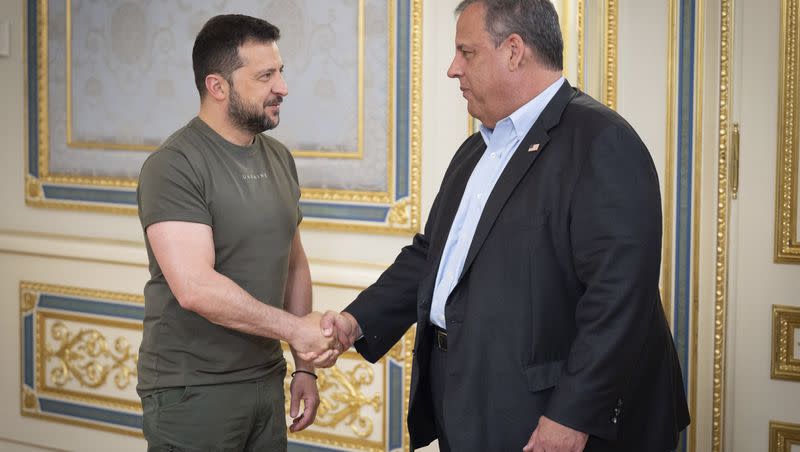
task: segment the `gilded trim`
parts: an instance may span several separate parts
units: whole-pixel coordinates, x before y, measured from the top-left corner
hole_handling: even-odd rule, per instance
[[[689,396],[689,409],[691,419],[697,419],[698,401],[697,395],[698,389],[698,352],[699,330],[700,280],[701,205],[702,195],[702,168],[704,119],[703,114],[704,93],[703,89],[704,77],[704,62],[705,4],[705,0],[696,0],[696,32],[695,53],[696,57],[695,88],[696,92],[695,101],[695,106],[694,175],[693,202],[694,206],[692,240],[693,245],[692,258],[691,324],[690,351]],[[696,448],[697,423],[693,422],[688,428],[687,437],[687,452],[694,452]]]
[[[571,43],[572,39],[572,34],[570,29],[572,24],[570,20],[572,18],[571,9],[571,4],[573,0],[562,0],[561,4],[562,6],[562,10],[559,19],[562,36],[563,52],[563,61],[572,62],[573,60]],[[564,67],[565,75],[568,79],[571,75],[572,65],[570,64]]]
[[[306,200],[329,201],[363,202],[366,203],[391,203],[393,197],[391,193],[387,192],[358,191],[350,190],[337,190],[310,188],[301,188],[302,198]]]
[[[412,353],[416,330],[416,326],[412,326],[404,335],[379,362],[383,367],[384,372],[382,389],[388,389],[388,384],[390,368],[387,360],[392,359],[403,367],[403,382],[402,407],[403,417],[401,421],[402,427],[402,451],[410,452],[410,440],[405,419],[408,412],[408,401],[410,393],[411,370],[412,364]],[[390,429],[388,422],[389,397],[388,392],[384,400],[381,420],[383,427],[383,436],[378,442],[364,438],[345,437],[341,435],[311,430],[290,434],[288,438],[312,442],[316,444],[355,450],[371,452],[380,452],[388,449]],[[342,357],[346,359],[360,360],[362,359],[356,352],[348,351]],[[319,369],[321,379],[332,373],[332,369]],[[283,344],[284,351],[288,351],[288,346]]]
[[[677,131],[676,122],[677,62],[677,53],[678,29],[677,16],[679,5],[678,0],[669,0],[668,4],[669,12],[668,17],[667,58],[667,113],[664,184],[665,188],[664,199],[664,231],[662,239],[662,273],[661,284],[662,304],[668,319],[672,325],[672,297],[674,257],[673,253],[674,205],[674,195],[676,136]]]
[[[730,128],[731,99],[731,63],[733,40],[732,30],[733,20],[733,0],[720,0],[720,53],[718,131],[719,142],[718,149],[716,241],[715,301],[714,320],[714,355],[712,395],[712,452],[722,452],[724,446],[725,370],[727,304],[729,221],[728,152]]]
[[[800,83],[797,78],[800,34],[798,20],[800,4],[797,0],[782,0],[781,7],[780,85],[778,117],[780,121],[779,130],[777,169],[775,236],[775,262],[800,264],[800,244],[797,239],[797,220],[798,216],[797,177],[798,172],[797,149],[798,145],[796,138],[800,132],[800,121],[795,120],[800,108]]]
[[[37,111],[38,125],[38,175],[40,179],[45,179],[49,174],[49,137],[48,82],[49,78],[48,69],[49,56],[48,55],[48,4],[47,0],[37,0],[38,3],[37,8],[37,74],[38,94]]]
[[[395,111],[397,104],[395,89],[397,0],[388,0],[388,89],[391,94],[388,108],[386,190],[379,192],[306,188],[302,190],[301,202],[312,201],[323,201],[333,209],[340,209],[338,202],[360,203],[355,208],[363,207],[392,210],[393,214],[389,220],[381,222],[344,217],[340,220],[308,217],[304,225],[315,228],[346,231],[405,235],[418,231],[420,226],[421,122],[421,0],[408,0],[411,18],[409,25],[410,53],[409,135],[408,164],[408,196],[397,199],[397,168],[395,142]],[[30,0],[37,4],[36,21],[37,53],[29,57],[36,58],[38,97],[36,106],[38,127],[36,156],[38,164],[38,173],[26,167],[25,201],[29,206],[115,214],[135,215],[137,211],[132,199],[137,182],[135,178],[126,178],[56,175],[49,173],[48,88],[48,29],[47,0]],[[48,190],[90,190],[101,186],[103,193],[124,198],[124,202],[104,201],[79,201],[62,193],[63,199],[48,197]],[[359,23],[365,26],[364,0],[359,0]],[[359,52],[365,53],[365,36],[359,36]],[[338,157],[333,153],[324,153],[316,157]],[[363,144],[363,127],[360,126],[359,143]],[[363,61],[359,62],[359,72],[364,73]],[[359,79],[359,90],[363,89],[364,81]],[[360,92],[359,101],[362,105],[365,97]],[[68,88],[68,99],[71,107],[71,90]],[[347,158],[355,158],[355,154],[348,152]],[[363,120],[363,111],[359,111],[359,118]],[[406,211],[400,212],[401,202]],[[26,152],[29,159],[31,150]],[[120,189],[117,194],[112,189]]]
[[[366,26],[365,0],[359,0],[358,7],[358,67],[357,94],[358,110],[357,150],[354,152],[350,151],[340,152],[330,152],[310,150],[292,150],[293,157],[352,159],[363,159],[364,151],[364,109],[365,105],[364,82]],[[387,143],[388,155],[387,166],[392,167],[391,153],[392,147],[391,137]],[[393,61],[390,49],[387,55],[388,70],[391,75],[393,69]],[[391,42],[394,31],[394,23],[390,21],[388,31]],[[387,104],[390,115],[393,107],[390,99]],[[389,11],[393,9],[393,2],[389,1]],[[391,86],[387,92],[392,93]]]
[[[618,0],[605,0],[604,35],[604,64],[602,94],[603,103],[609,107],[616,110],[617,104],[617,64],[618,42]]]
[[[795,342],[795,331],[800,329],[800,307],[791,306],[772,305],[772,347],[771,378],[785,380],[800,381],[800,359],[795,357],[800,349],[800,344]]]
[[[422,127],[422,20],[422,0],[412,0],[412,18],[411,22],[412,30],[411,61],[410,65],[412,74],[411,83],[411,115],[410,168],[410,219],[411,223],[409,229],[416,232],[419,228],[420,210],[421,171]]]
[[[35,351],[35,364],[38,380],[36,384],[37,394],[48,394],[55,395],[64,400],[70,400],[93,404],[99,406],[135,411],[141,411],[140,401],[74,391],[47,384],[47,375],[44,368],[47,361],[51,358],[55,358],[63,363],[66,371],[60,375],[67,381],[68,377],[78,379],[82,388],[95,389],[105,384],[113,373],[120,378],[116,387],[121,390],[127,389],[137,376],[136,364],[138,360],[138,352],[134,355],[121,354],[118,364],[94,375],[90,372],[95,369],[75,367],[78,360],[76,351],[83,347],[82,353],[90,354],[98,344],[85,341],[71,348],[63,340],[59,350],[50,350],[48,346],[48,332],[46,326],[47,320],[67,321],[81,324],[131,330],[142,332],[143,324],[139,321],[125,321],[106,319],[97,319],[87,316],[49,312],[37,312],[36,318],[37,344]],[[60,339],[50,330],[51,339]],[[127,366],[130,361],[134,366]],[[65,334],[67,329],[61,329]],[[100,336],[104,342],[105,337]]]
[[[142,412],[139,401],[125,399],[98,394],[89,394],[47,385],[44,373],[46,354],[53,350],[45,350],[46,345],[44,324],[47,319],[57,319],[125,329],[141,330],[141,322],[97,318],[90,316],[66,314],[48,310],[38,311],[34,309],[42,293],[127,303],[135,305],[143,305],[144,299],[139,295],[58,285],[21,281],[19,285],[20,303],[20,319],[24,322],[26,317],[32,317],[32,333],[35,343],[34,348],[23,353],[20,377],[21,397],[20,412],[22,416],[37,418],[93,429],[141,437],[141,429],[116,425],[106,424],[101,421],[89,421],[56,414],[41,410],[40,396],[54,396],[56,401],[86,403],[95,407],[120,410],[124,413],[136,414]],[[26,370],[25,353],[32,353],[32,387],[27,385],[25,381]],[[20,328],[21,343],[24,351],[26,345],[24,329]]]
[[[794,446],[800,446],[800,424],[793,424],[774,421],[770,421],[769,427],[770,435],[769,452],[791,452]]]
[[[72,81],[72,19],[71,0],[65,0],[66,20],[66,52],[65,56],[66,60],[65,68],[66,76],[66,126],[67,146],[73,148],[108,150],[143,151],[150,152],[157,150],[159,146],[149,145],[74,140],[73,136]],[[365,0],[359,0],[358,9],[358,50],[357,98],[358,110],[357,151],[330,152],[311,150],[292,150],[293,157],[324,158],[349,159],[362,159],[364,151],[364,71],[366,22],[365,17]],[[392,71],[393,61],[389,59],[389,71]],[[393,32],[393,26],[390,21],[389,33]],[[389,104],[389,109],[393,108]]]
[[[118,292],[80,288],[68,286],[40,283],[25,281],[20,282],[20,289],[21,293],[26,292],[40,293],[45,292],[86,298],[106,300],[144,305],[144,297],[140,295]]]

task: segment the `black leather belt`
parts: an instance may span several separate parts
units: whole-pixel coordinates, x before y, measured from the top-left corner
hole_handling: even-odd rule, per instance
[[[447,331],[433,324],[431,324],[432,329],[434,337],[433,345],[443,351],[447,351]]]

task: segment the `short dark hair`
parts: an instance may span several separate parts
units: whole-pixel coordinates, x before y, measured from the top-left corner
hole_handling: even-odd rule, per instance
[[[193,67],[196,86],[202,100],[206,93],[205,78],[210,74],[219,74],[230,82],[232,73],[243,65],[239,53],[239,47],[249,42],[266,43],[277,42],[280,37],[279,29],[265,20],[249,16],[237,14],[229,14],[214,16],[206,22],[196,37],[192,54]]]
[[[563,70],[563,42],[557,13],[553,4],[550,0],[462,0],[455,11],[458,15],[469,6],[477,3],[482,4],[486,7],[485,28],[492,38],[496,47],[500,45],[507,37],[514,33],[520,35],[527,46],[533,49],[542,64],[553,70]]]

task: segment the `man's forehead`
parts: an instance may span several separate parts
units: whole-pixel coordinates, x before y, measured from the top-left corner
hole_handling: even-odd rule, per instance
[[[468,38],[473,39],[478,38],[486,33],[485,26],[485,7],[480,3],[474,3],[469,6],[459,15],[456,27],[456,33],[457,45],[459,40]]]
[[[251,41],[244,44],[239,48],[239,56],[243,65],[246,66],[253,64],[261,66],[263,65],[278,66],[282,66],[282,59],[276,42],[265,43],[261,42],[255,42]]]

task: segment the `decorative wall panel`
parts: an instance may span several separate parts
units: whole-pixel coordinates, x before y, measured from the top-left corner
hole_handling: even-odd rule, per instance
[[[138,350],[141,339],[144,310],[143,296],[30,282],[20,282],[21,366],[21,415],[117,433],[141,436],[142,416],[140,401],[136,391]],[[321,402],[315,424],[300,433],[290,434],[290,450],[317,451],[408,451],[410,446],[405,424],[415,328],[411,328],[383,359],[373,366],[353,351],[346,352],[331,369],[318,369]],[[293,369],[291,353],[284,347],[290,374]],[[288,411],[290,376],[285,381]]]
[[[800,3],[796,0],[782,0],[780,61],[779,126],[776,208],[775,262],[800,263],[800,240],[797,229],[800,201],[798,197],[798,135],[800,135],[800,122],[796,119],[800,111],[800,84],[796,75],[800,69],[798,62],[800,55]]]
[[[274,0],[231,0],[222,11],[212,0],[192,2],[142,3],[113,0],[99,3],[88,0],[28,0],[28,153],[25,197],[28,205],[135,214],[138,170],[150,151],[197,113],[198,99],[192,71],[191,53],[195,35],[210,16],[231,11],[267,18],[282,29],[281,48],[290,93],[283,104],[281,125],[269,133],[284,142],[294,152],[303,191],[301,203],[307,225],[364,231],[410,233],[419,229],[421,110],[421,0],[348,0],[329,2]]]
[[[772,421],[770,424],[770,437],[769,452],[797,452],[800,448],[800,425]]]
[[[800,381],[800,307],[772,305],[773,318],[772,333],[773,337],[771,377],[775,379],[782,379]]]

